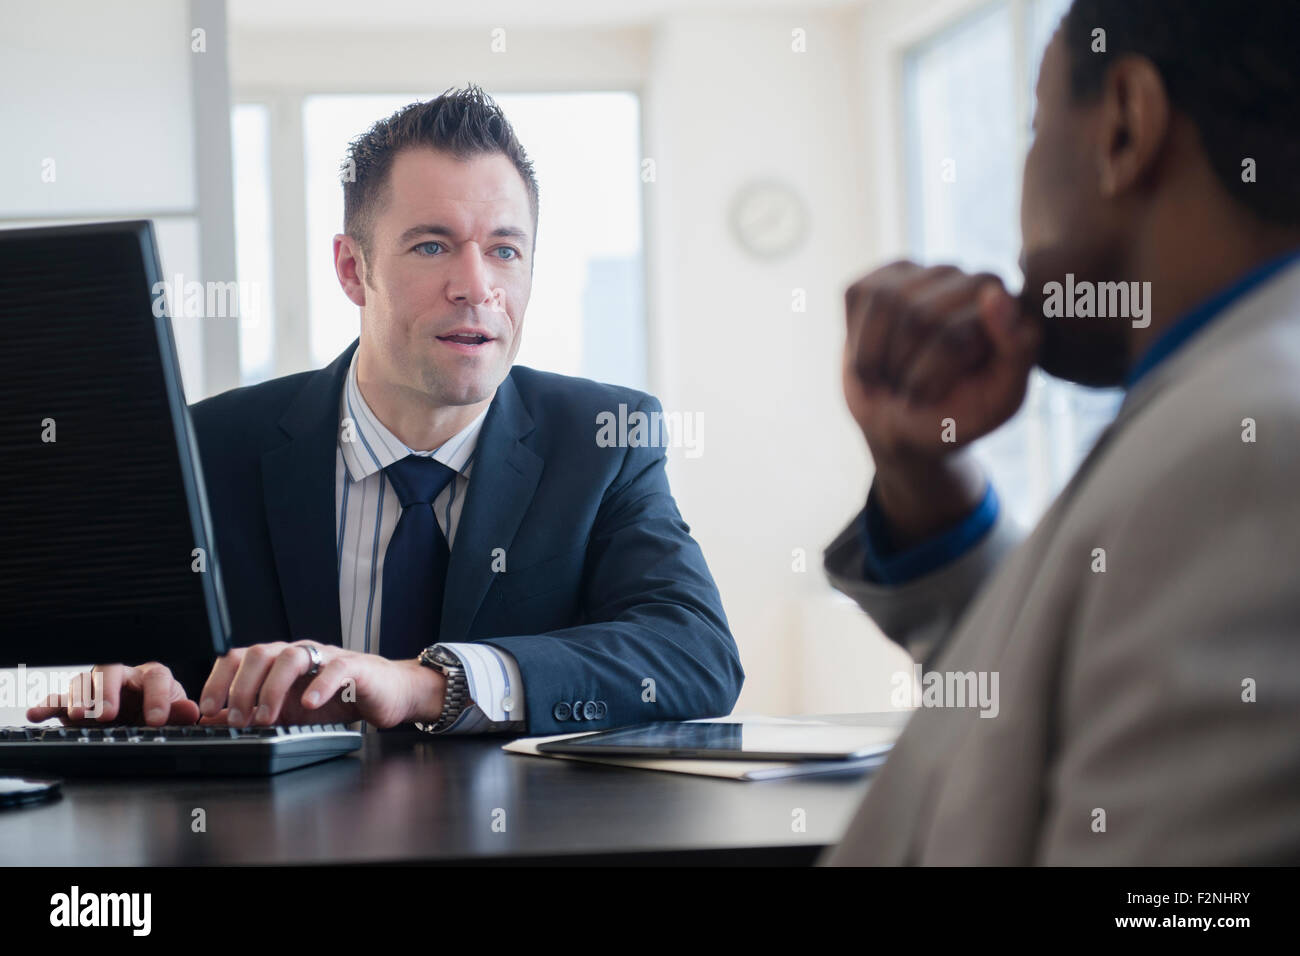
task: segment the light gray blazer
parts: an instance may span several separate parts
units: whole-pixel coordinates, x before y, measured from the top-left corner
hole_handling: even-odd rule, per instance
[[[1230,864],[1300,862],[1300,266],[1290,266],[1239,300],[1131,388],[1115,420],[1027,540],[1002,519],[974,549],[932,574],[893,589],[864,581],[856,518],[824,552],[827,576],[930,672],[998,672],[998,715],[984,719],[974,707],[919,707],[873,783],[840,844],[822,856],[823,864]],[[1254,420],[1255,442],[1243,442],[1244,418]],[[1105,572],[1094,571],[1098,548],[1105,550]]]

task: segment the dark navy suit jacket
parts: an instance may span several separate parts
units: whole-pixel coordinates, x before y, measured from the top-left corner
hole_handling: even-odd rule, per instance
[[[515,366],[500,385],[482,427],[448,570],[440,630],[426,642],[483,641],[515,656],[523,679],[528,734],[553,734],[659,720],[675,720],[729,714],[745,677],[714,581],[669,492],[663,447],[599,447],[596,438],[599,412],[661,411],[656,399],[641,392]],[[336,539],[335,476],[340,399],[355,342],[331,366],[225,392],[191,406],[235,645],[307,639],[341,646]],[[603,720],[563,719],[574,701],[605,701]],[[493,572],[493,552],[505,548],[507,570]]]

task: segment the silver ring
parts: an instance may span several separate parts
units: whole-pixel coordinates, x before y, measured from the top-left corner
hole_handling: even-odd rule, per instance
[[[311,666],[307,674],[309,676],[314,676],[318,674],[320,670],[322,662],[322,657],[318,649],[312,644],[303,643],[297,646],[302,647],[309,655],[311,662]]]

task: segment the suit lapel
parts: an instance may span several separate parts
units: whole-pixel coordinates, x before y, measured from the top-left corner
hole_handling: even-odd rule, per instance
[[[291,438],[286,443],[265,453],[262,460],[264,505],[282,593],[289,622],[291,640],[307,639],[342,646],[338,590],[335,492],[337,443],[341,392],[352,355],[357,346],[356,342],[329,366],[311,375],[278,424]]]
[[[452,549],[445,587],[439,641],[450,642],[466,640],[472,623],[493,580],[493,552],[498,549],[508,550],[532,500],[543,469],[544,460],[520,441],[535,428],[533,423],[509,374],[500,386],[483,425],[474,456],[466,498]]]

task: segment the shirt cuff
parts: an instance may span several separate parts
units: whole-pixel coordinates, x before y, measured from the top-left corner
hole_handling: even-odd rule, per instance
[[[522,728],[525,724],[524,689],[518,665],[512,655],[490,645],[473,643],[447,643],[436,645],[459,657],[466,674],[470,702],[461,714],[443,733],[481,733]]]
[[[863,554],[863,574],[868,581],[888,585],[900,585],[935,571],[960,557],[972,548],[996,523],[1000,507],[998,498],[990,481],[980,503],[968,516],[947,530],[904,550],[897,550],[892,540],[887,521],[880,509],[873,487],[864,510],[860,530]]]

